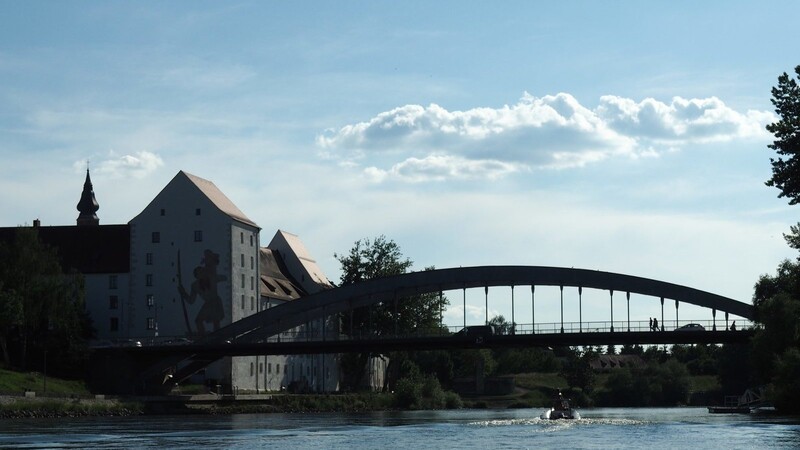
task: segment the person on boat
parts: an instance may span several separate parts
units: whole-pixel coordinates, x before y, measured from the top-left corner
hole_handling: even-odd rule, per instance
[[[736,331],[736,327],[735,320],[734,320],[731,325],[730,327],[730,331]]]

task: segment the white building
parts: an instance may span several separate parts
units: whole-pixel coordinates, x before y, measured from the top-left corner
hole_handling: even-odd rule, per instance
[[[210,181],[181,171],[163,189],[128,225],[100,225],[96,213],[99,208],[87,170],[76,226],[42,227],[35,221],[41,239],[58,248],[66,264],[85,274],[87,306],[100,342],[140,342],[144,345],[196,338],[270,307],[333,287],[296,235],[278,230],[268,247],[260,247],[260,227],[248,217]],[[333,391],[338,389],[340,374],[336,355],[261,356],[228,357],[209,366],[196,380],[204,379],[243,392],[259,392],[295,389],[306,391]],[[282,339],[305,339],[322,333],[322,320],[317,320],[283,333]],[[330,319],[325,323],[327,332],[338,332],[338,321]],[[0,238],[9,238],[14,228],[0,228]]]

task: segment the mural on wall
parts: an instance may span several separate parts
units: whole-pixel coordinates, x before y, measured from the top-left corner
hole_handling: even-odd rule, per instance
[[[188,334],[192,334],[186,303],[192,305],[198,297],[204,302],[195,318],[195,327],[199,336],[205,335],[205,323],[211,323],[215,332],[220,327],[220,323],[224,316],[224,307],[217,288],[219,282],[226,281],[227,277],[216,273],[220,260],[219,255],[206,248],[201,264],[193,269],[194,279],[191,284],[189,292],[184,288],[181,275],[180,250],[178,254],[177,275],[178,289],[181,299]]]

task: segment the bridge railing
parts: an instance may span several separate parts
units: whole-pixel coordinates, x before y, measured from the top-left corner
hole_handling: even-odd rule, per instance
[[[663,323],[659,321],[657,330],[652,329],[650,321],[611,321],[568,322],[560,323],[515,324],[512,329],[511,324],[505,331],[497,334],[515,334],[519,335],[538,334],[557,334],[562,333],[582,333],[611,332],[613,327],[613,332],[673,332],[677,330],[684,332],[724,331],[730,327],[731,321],[726,325],[724,321],[698,320],[668,320]],[[378,333],[367,330],[357,331],[352,334],[327,330],[323,334],[320,330],[302,331],[289,330],[272,336],[263,341],[268,343],[365,340],[444,336],[452,335],[462,330],[464,326],[449,326],[432,329],[421,329],[411,333]],[[181,336],[143,336],[114,341],[96,341],[89,346],[93,348],[112,347],[165,346],[177,346],[191,344],[195,341],[191,337]],[[754,325],[751,321],[736,320],[736,330],[751,329]]]

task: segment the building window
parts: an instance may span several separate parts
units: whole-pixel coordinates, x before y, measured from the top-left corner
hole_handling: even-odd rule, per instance
[[[251,255],[250,259],[250,263],[251,269],[254,269],[254,259]]]
[[[241,288],[243,289],[245,288],[245,284],[246,280],[245,274],[242,274],[241,277]]]
[[[243,232],[240,232],[240,243],[243,244],[244,242],[244,236]]]
[[[263,373],[264,371],[264,365],[263,363],[259,363],[259,373]]]
[[[250,246],[253,246],[254,242],[254,236],[252,235],[250,235]]]
[[[251,276],[250,279],[251,283],[249,284],[251,284],[251,288],[249,289],[254,290],[255,286],[254,281],[254,277]]]
[[[111,317],[110,320],[109,326],[109,330],[112,332],[117,332],[119,328],[119,325],[118,318],[115,317]]]
[[[243,254],[241,254],[241,267],[245,268],[245,255]]]
[[[267,369],[267,373],[269,374],[273,373],[271,371],[272,366],[271,363],[268,363],[267,367],[268,367]]]
[[[244,312],[245,306],[245,297],[244,293],[241,297],[241,308]]]
[[[254,374],[254,364],[252,361],[250,364],[250,376],[253,376]]]
[[[254,296],[253,298],[251,295],[250,300],[251,311],[255,309],[255,307]]]
[[[155,319],[152,317],[148,317],[147,320],[147,330],[154,330],[155,328]]]
[[[194,233],[194,242],[201,242],[203,241],[203,237],[202,230],[195,230]]]
[[[200,216],[201,214],[201,210],[200,208],[196,208],[195,212],[196,216]]]
[[[146,286],[148,287],[152,287],[153,285],[153,275],[151,274],[146,274]]]
[[[276,374],[280,374],[280,363],[276,363]]]
[[[154,295],[152,294],[147,294],[146,299],[146,303],[148,308],[152,308],[154,305]]]
[[[159,243],[160,241],[160,232],[155,231],[157,232],[152,232],[152,236],[151,237],[152,243]]]
[[[152,265],[153,263],[153,254],[151,253],[146,253],[146,265]]]
[[[114,310],[118,309],[118,296],[112,294],[109,298],[109,309]]]
[[[160,214],[161,216],[165,216],[166,212],[165,209],[161,208],[163,209],[160,209]]]
[[[115,275],[109,275],[109,289],[117,289],[117,276]]]

